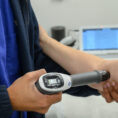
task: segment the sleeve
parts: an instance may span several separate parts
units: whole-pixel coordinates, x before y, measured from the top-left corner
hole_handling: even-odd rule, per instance
[[[12,114],[13,111],[12,108],[8,94],[6,86],[0,85],[0,117],[3,116],[5,118],[9,118]]]
[[[34,43],[35,47],[35,55],[34,57],[35,69],[38,69],[45,68],[47,72],[58,72],[67,74],[70,74],[66,71],[56,63],[50,58],[46,55],[45,55],[40,47],[39,42],[39,29],[37,20],[35,15],[33,11],[32,9],[32,11],[33,22],[35,29],[34,27],[35,33],[35,39]],[[86,97],[92,95],[99,95],[99,93],[97,92],[98,91],[87,86],[84,86],[80,87],[72,88],[64,92],[66,93],[77,96],[81,96]]]

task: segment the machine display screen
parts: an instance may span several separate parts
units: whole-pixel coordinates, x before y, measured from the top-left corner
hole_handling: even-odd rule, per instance
[[[48,82],[50,84],[57,84],[57,80],[55,79],[49,79]]]
[[[64,81],[62,77],[63,76],[57,75],[51,75],[49,74],[43,77],[44,85],[48,88],[58,88],[63,86],[64,85]]]
[[[83,30],[82,40],[83,44],[83,50],[87,51],[92,50],[114,50],[118,49],[118,28],[103,28],[101,29],[87,29]]]

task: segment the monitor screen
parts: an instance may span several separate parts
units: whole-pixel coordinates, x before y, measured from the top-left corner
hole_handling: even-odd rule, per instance
[[[118,49],[118,28],[101,28],[103,29],[99,28],[101,29],[84,29],[82,34],[83,50],[87,51],[92,50],[114,50]]]

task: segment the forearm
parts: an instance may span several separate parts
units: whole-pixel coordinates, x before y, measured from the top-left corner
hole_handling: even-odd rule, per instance
[[[45,40],[40,41],[40,44],[44,52],[55,61],[71,74],[84,72],[91,71],[97,69],[99,69],[100,65],[104,62],[104,59],[91,55],[75,49],[69,47],[64,45],[49,37]]]

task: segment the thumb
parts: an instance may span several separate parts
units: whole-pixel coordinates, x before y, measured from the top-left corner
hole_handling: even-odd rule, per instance
[[[41,70],[34,71],[30,73],[32,77],[32,81],[35,82],[40,78],[40,76],[46,73],[46,70],[44,69],[39,69]]]

